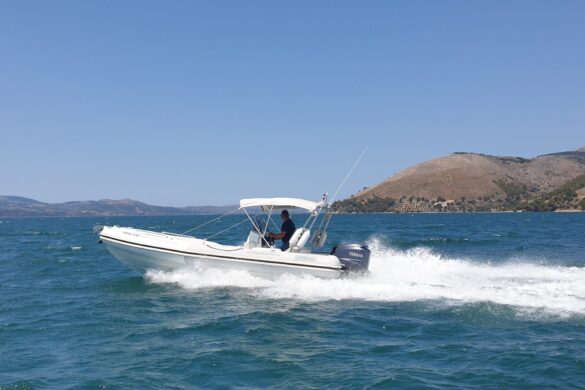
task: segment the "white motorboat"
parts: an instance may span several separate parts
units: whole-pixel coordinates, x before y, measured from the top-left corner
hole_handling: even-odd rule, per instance
[[[150,269],[167,271],[194,265],[218,268],[241,269],[258,274],[277,274],[282,273],[311,274],[319,277],[334,278],[353,272],[364,272],[368,270],[370,253],[367,245],[355,244],[341,244],[336,246],[329,252],[322,252],[327,236],[327,229],[332,215],[325,194],[321,202],[316,202],[292,198],[258,198],[241,200],[239,210],[243,211],[251,225],[246,241],[241,245],[225,245],[208,240],[213,236],[203,239],[191,235],[162,232],[156,232],[128,227],[112,226],[97,226],[94,230],[112,255],[125,265],[142,272]],[[303,226],[296,229],[289,242],[289,249],[283,251],[270,240],[267,235],[269,223],[275,223],[271,218],[274,211],[286,209],[291,210],[298,209],[310,213]],[[252,215],[252,210],[261,210],[260,215]]]

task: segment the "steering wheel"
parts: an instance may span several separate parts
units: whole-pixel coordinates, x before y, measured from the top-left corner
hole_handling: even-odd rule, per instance
[[[267,235],[264,236],[264,240],[269,246],[273,246],[274,242],[274,239],[270,237]]]

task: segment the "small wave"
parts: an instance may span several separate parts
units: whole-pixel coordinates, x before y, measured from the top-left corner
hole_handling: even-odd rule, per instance
[[[415,240],[403,240],[395,239],[390,242],[391,245],[401,249],[408,249],[420,247],[432,247],[448,245],[453,246],[461,245],[464,246],[470,246],[491,245],[498,242],[496,238],[488,239],[473,239],[465,238],[437,237],[430,237],[430,238]]]
[[[307,301],[346,300],[358,300],[392,302],[405,302],[439,300],[453,305],[486,302],[517,307],[523,310],[545,311],[561,315],[585,314],[585,267],[554,266],[520,262],[504,264],[485,264],[462,259],[443,258],[425,247],[402,251],[386,247],[377,239],[369,242],[372,253],[370,273],[364,277],[327,280],[309,276],[280,275],[275,279],[267,279],[255,276],[243,271],[230,271],[196,268],[178,270],[171,272],[149,271],[145,277],[152,283],[174,283],[186,289],[222,287],[237,287],[249,289],[251,293],[261,298],[280,299],[297,299]]]
[[[71,246],[70,249],[74,251],[77,251],[82,249],[82,246]]]
[[[66,233],[59,232],[55,231],[34,231],[28,234],[35,236],[47,236],[62,235],[66,235]]]

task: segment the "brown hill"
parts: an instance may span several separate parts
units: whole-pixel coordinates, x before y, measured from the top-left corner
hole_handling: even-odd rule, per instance
[[[510,208],[522,201],[542,196],[559,188],[571,180],[585,173],[585,151],[579,151],[548,154],[531,159],[516,157],[501,157],[469,153],[457,153],[425,162],[406,169],[378,184],[363,190],[335,206],[342,211],[423,211],[442,210],[467,211]]]

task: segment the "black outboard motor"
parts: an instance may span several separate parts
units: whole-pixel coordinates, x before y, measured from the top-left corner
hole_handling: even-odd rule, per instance
[[[331,254],[338,257],[344,269],[349,272],[365,272],[368,270],[370,258],[370,251],[368,246],[360,244],[339,244],[332,249]]]

